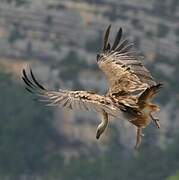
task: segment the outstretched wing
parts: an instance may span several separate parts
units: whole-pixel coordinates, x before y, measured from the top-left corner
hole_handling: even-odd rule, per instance
[[[39,83],[35,78],[31,70],[30,72],[31,78],[28,77],[24,69],[22,73],[22,78],[26,85],[26,90],[40,97],[40,100],[49,103],[46,105],[59,106],[66,108],[81,110],[85,110],[89,111],[92,110],[97,112],[101,112],[105,111],[109,114],[113,116],[116,111],[116,107],[113,104],[111,100],[103,96],[95,94],[96,93],[85,91],[76,91],[60,90],[56,92],[57,91],[50,91],[48,90]]]
[[[131,43],[126,39],[122,41],[121,42],[122,34],[122,29],[120,28],[118,32],[112,47],[108,41],[111,25],[109,25],[106,31],[104,38],[104,43],[102,53],[97,55],[97,61],[100,68],[105,74],[107,78],[109,85],[109,92],[112,93],[118,93],[122,92],[126,93],[139,92],[151,86],[156,85],[156,83],[150,73],[144,66],[141,61],[141,57],[138,52],[134,49],[133,44]]]

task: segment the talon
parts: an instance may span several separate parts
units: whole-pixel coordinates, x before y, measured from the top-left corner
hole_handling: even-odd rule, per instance
[[[142,129],[141,128],[137,128],[137,132],[136,141],[135,150],[136,148],[136,151],[141,143]]]
[[[153,118],[153,122],[156,124],[157,128],[160,128],[160,122],[158,118]]]
[[[160,128],[160,120],[158,118],[154,118],[150,113],[150,116],[152,120],[157,127],[158,128]]]
[[[160,128],[160,126],[159,119],[155,119],[154,121],[157,127]]]

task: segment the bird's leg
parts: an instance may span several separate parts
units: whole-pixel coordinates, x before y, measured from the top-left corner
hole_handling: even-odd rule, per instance
[[[158,128],[160,128],[160,123],[158,118],[154,118],[150,112],[150,116],[152,120],[157,127]]]
[[[98,125],[96,134],[96,138],[99,139],[102,133],[103,133],[107,126],[108,122],[108,115],[103,109],[102,116],[102,120],[100,124]]]
[[[137,127],[136,140],[136,141],[135,149],[139,149],[138,148],[141,143],[142,129],[142,128]]]

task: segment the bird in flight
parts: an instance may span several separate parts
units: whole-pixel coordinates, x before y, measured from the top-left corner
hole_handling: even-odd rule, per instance
[[[109,116],[112,116],[116,118],[126,120],[136,126],[136,141],[135,148],[137,149],[141,142],[142,130],[152,122],[156,125],[157,128],[160,128],[159,119],[154,117],[152,113],[160,110],[159,106],[151,102],[153,98],[158,92],[162,84],[155,81],[148,70],[146,69],[141,60],[141,56],[139,54],[134,48],[133,44],[129,40],[122,37],[122,28],[120,28],[113,43],[112,44],[108,41],[110,32],[111,26],[109,25],[104,35],[103,47],[101,53],[97,54],[97,63],[99,67],[103,72],[107,79],[108,83],[108,92],[104,95],[100,95],[90,91],[73,91],[60,89],[57,91],[48,90],[37,81],[31,69],[30,71],[29,78],[24,68],[22,72],[22,78],[26,86],[26,90],[38,96],[42,100],[47,101],[49,105],[58,106],[65,108],[83,110],[91,110],[95,111],[101,115],[101,121],[97,128],[96,137],[98,140],[107,127],[109,120]]]

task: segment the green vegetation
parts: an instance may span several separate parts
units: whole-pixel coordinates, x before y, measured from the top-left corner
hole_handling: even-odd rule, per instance
[[[173,175],[166,179],[169,180],[179,180],[179,171],[175,174],[177,175]]]
[[[60,37],[58,35],[54,40],[52,46],[54,50],[59,52],[61,49],[61,44]]]
[[[146,35],[148,39],[149,39],[153,38],[154,34],[155,33],[151,30],[147,30],[149,31],[146,31]]]
[[[159,24],[158,27],[158,31],[157,36],[161,38],[166,37],[166,35],[167,35],[169,31],[169,27],[164,24]]]
[[[169,9],[171,14],[175,14],[177,12],[177,8],[179,4],[179,1],[177,0],[171,0],[170,2]]]
[[[45,180],[57,180],[55,179],[76,180],[82,179],[89,180],[101,180],[99,179],[108,180],[124,179],[127,180],[133,179],[142,180],[159,180],[163,179],[170,180],[178,180],[179,162],[179,133],[170,145],[167,145],[165,149],[161,149],[155,144],[155,140],[158,136],[158,130],[151,125],[143,132],[147,135],[143,138],[143,142],[139,152],[137,153],[132,150],[127,152],[123,145],[118,143],[118,135],[117,131],[113,126],[113,128],[109,144],[107,150],[100,154],[95,153],[95,154],[82,155],[78,158],[74,158],[68,164],[64,164],[64,158],[61,153],[61,149],[64,145],[64,140],[62,135],[58,134],[52,126],[52,111],[37,102],[32,100],[32,96],[26,93],[22,86],[16,84],[8,74],[0,73],[0,112],[1,116],[0,121],[0,179],[4,179],[8,176],[10,180],[18,179],[21,174],[34,175],[34,180],[36,180],[36,176],[42,177]],[[72,51],[60,64],[61,70],[62,68],[61,74],[65,80],[74,79],[80,68],[84,67],[84,65],[76,54]],[[178,92],[178,85],[174,82],[178,82],[177,76],[172,80],[166,79],[166,81],[171,83],[162,90],[161,96],[159,96],[159,101],[164,104],[169,100],[164,95],[168,94],[169,98]],[[166,62],[175,63],[177,73],[179,65],[176,60],[170,61],[160,55],[157,56],[158,62]],[[164,78],[163,74],[155,72],[157,79]],[[66,73],[66,68],[70,69],[70,74]],[[172,85],[172,93],[170,88]],[[172,121],[172,116],[170,120]]]
[[[56,133],[54,128],[52,126],[52,113],[42,106],[37,102],[33,101],[31,96],[24,92],[23,88],[12,81],[10,75],[0,73],[0,112],[1,116],[0,121],[0,170],[1,178],[9,176],[9,180],[19,179],[18,177],[23,174],[30,175],[37,175],[46,180],[57,180],[55,179],[76,180],[82,179],[89,180],[97,180],[101,179],[106,180],[127,179],[148,180],[159,180],[163,179],[172,180],[177,180],[178,176],[177,172],[179,165],[179,139],[177,135],[173,143],[163,150],[156,146],[153,139],[157,138],[157,131],[152,127],[147,128],[144,132],[148,135],[143,138],[143,143],[139,153],[133,152],[126,152],[123,147],[117,143],[117,130],[113,127],[110,143],[106,151],[98,155],[84,155],[79,158],[73,159],[65,166],[63,158],[60,153],[61,146],[59,146],[62,137]]]
[[[179,89],[179,85],[178,87],[179,80],[177,76],[173,76],[169,77],[165,75],[165,73],[160,71],[154,68],[156,67],[158,63],[163,64],[170,65],[168,66],[175,67],[173,73],[174,75],[178,73],[179,69],[179,64],[178,57],[177,57],[173,59],[169,57],[164,56],[161,54],[157,54],[155,58],[155,62],[157,63],[154,63],[150,66],[153,66],[150,68],[153,75],[158,82],[162,82],[164,85],[161,91],[161,93],[159,93],[156,99],[159,102],[164,105],[165,105],[174,98],[178,95]],[[176,106],[178,106],[178,104],[176,101]],[[167,97],[166,95],[167,93]]]
[[[74,90],[76,87],[77,89],[81,86],[80,85],[78,81],[78,77],[81,69],[86,69],[84,68],[88,69],[89,68],[86,62],[81,59],[80,59],[76,53],[77,52],[72,51],[59,63],[59,67],[61,68],[60,76],[59,74],[60,78],[62,78],[64,81],[68,80],[66,81],[71,81],[73,82],[73,86]]]
[[[0,172],[1,176],[15,176],[20,174],[43,173],[47,170],[48,166],[53,160],[53,155],[48,154],[48,149],[49,143],[53,147],[55,144],[55,139],[59,137],[52,126],[52,113],[46,109],[37,102],[35,102],[32,98],[23,88],[16,84],[12,81],[10,75],[0,73],[0,125]]]
[[[102,31],[96,39],[91,39],[90,41],[90,38],[86,44],[86,47],[85,48],[90,52],[96,53],[100,52],[100,49],[102,41],[101,36],[103,34]]]
[[[113,138],[107,151],[96,158],[92,159],[88,157],[82,157],[77,160],[72,160],[70,164],[66,168],[63,172],[63,179],[69,180],[72,179],[76,180],[81,179],[90,180],[92,179],[97,180],[101,179],[106,180],[111,179],[109,180],[123,179],[128,180],[132,179],[143,180],[143,179],[150,180],[154,180],[152,179],[158,180],[165,179],[171,174],[176,171],[179,166],[179,161],[177,149],[179,148],[177,138],[174,143],[169,146],[166,150],[161,150],[153,143],[151,139],[146,139],[143,144],[139,153],[128,152],[124,152],[122,146],[117,145],[115,135]],[[128,153],[128,158],[123,154]]]
[[[177,131],[173,124],[176,114],[171,112],[171,116],[168,121],[172,128],[165,134],[166,138],[170,138],[171,142],[162,149],[156,145],[156,140],[159,136],[158,131],[152,125],[145,129],[142,144],[138,153],[125,148],[124,144],[120,144],[117,130],[112,127],[110,140],[106,151],[99,153],[95,147],[88,150],[88,155],[85,151],[85,147],[79,152],[81,156],[78,158],[74,158],[68,163],[64,163],[66,162],[61,152],[65,145],[72,149],[76,150],[78,145],[71,143],[71,139],[64,138],[63,134],[58,133],[53,126],[53,116],[52,109],[46,108],[40,103],[33,100],[33,96],[27,93],[22,86],[13,81],[11,75],[0,72],[0,180],[59,180],[132,180],[179,180],[179,134],[173,134],[173,130]],[[114,9],[102,13],[101,25],[110,21],[130,29],[129,22],[142,33],[143,28],[137,14],[132,16],[131,12],[139,11],[141,18],[149,18],[150,24],[154,26],[153,22],[167,18],[168,22],[177,16],[177,9],[179,4],[179,0],[163,0],[153,1],[152,6],[148,6],[147,0],[143,10],[142,5],[135,11],[135,4],[128,7],[124,2],[116,2],[116,6],[109,1],[105,4],[102,0],[95,1],[89,0],[90,4],[95,2],[102,3],[102,8],[108,6]],[[164,82],[164,86],[155,100],[164,106],[173,100],[176,106],[172,109],[178,109],[179,89],[179,79],[178,75],[179,67],[179,56],[175,60],[160,54],[164,53],[162,52],[156,55],[155,62],[150,65],[153,75],[158,82]],[[78,80],[81,69],[98,68],[96,64],[90,66],[83,61],[73,50],[60,62],[49,60],[48,63],[56,68],[60,68],[59,76],[65,81],[71,81],[74,89],[79,89],[80,85]],[[156,34],[151,29],[146,32],[147,39],[151,39],[157,36],[160,38],[166,38],[169,32],[174,30],[167,24],[159,22]],[[16,41],[21,40],[26,36],[21,25],[17,21],[10,30],[10,35],[8,38],[10,44],[16,43]],[[85,45],[86,50],[93,53],[100,52],[102,41],[102,36],[105,32],[100,32],[96,38],[90,38]],[[53,14],[58,12],[62,13],[66,6],[47,1],[43,4],[48,4],[47,9],[55,10]],[[25,6],[31,3],[31,0],[2,0],[2,2],[8,2],[12,6]],[[173,75],[169,77],[165,72],[156,67],[157,63],[168,65],[174,68]],[[58,33],[53,41],[52,48],[56,51],[61,51],[61,37],[64,33]],[[26,49],[26,54],[29,56],[33,55],[33,39],[29,36],[25,39],[29,40]],[[52,15],[47,15],[42,21],[50,26],[54,24]],[[176,28],[173,33],[177,35],[176,42],[179,48],[179,28]],[[36,7],[32,4],[29,14],[34,8],[37,9],[45,10],[45,5]],[[139,39],[135,38],[135,45],[139,47]],[[29,178],[19,178],[24,175],[29,175]],[[156,42],[153,42],[157,52],[158,51]],[[51,28],[45,33],[49,35]],[[42,63],[46,63],[45,56]],[[43,41],[49,40],[43,37]],[[164,130],[161,128],[161,135]],[[21,11],[21,7],[16,9]],[[103,12],[100,9],[99,13]],[[144,11],[144,16],[141,15]],[[70,43],[75,46],[73,42]],[[54,61],[56,64],[52,65]]]
[[[21,6],[30,2],[30,0],[2,0],[5,2],[9,3],[13,3],[17,6]]]
[[[132,179],[141,180],[162,180],[177,180],[179,168],[179,133],[170,145],[167,145],[165,149],[161,149],[155,144],[155,140],[158,136],[158,130],[151,125],[144,132],[146,135],[143,140],[139,153],[133,152],[133,150],[127,152],[123,145],[118,143],[118,135],[117,131],[113,126],[113,128],[109,144],[107,150],[100,154],[93,154],[92,151],[87,155],[82,155],[78,158],[74,158],[68,164],[64,164],[64,158],[61,153],[61,149],[64,145],[63,135],[58,134],[52,126],[52,111],[37,102],[32,100],[33,96],[24,91],[23,87],[14,83],[9,74],[0,73],[0,125],[0,179],[4,179],[8,176],[10,180],[19,179],[19,176],[24,174],[38,176],[45,180],[54,180],[59,179],[72,180],[70,179],[77,180],[81,179],[88,180],[101,180],[112,180],[121,179],[128,180]],[[64,80],[74,80],[77,76],[80,69],[85,68],[84,64],[73,51],[60,63],[61,71],[60,76],[64,78]],[[165,104],[170,100],[169,98],[173,96],[175,97],[178,92],[177,76],[169,79],[159,72],[155,72],[154,67],[153,70],[156,78],[160,80],[161,77],[166,80],[169,84],[168,86],[164,86],[158,99],[160,103]],[[156,57],[158,62],[168,62],[171,66],[174,62],[176,69],[176,75],[179,67],[177,59],[168,61],[168,59],[160,55]],[[167,93],[169,97],[165,97]],[[170,120],[172,122],[172,116]],[[176,103],[176,108],[178,107]]]
[[[45,23],[49,26],[51,26],[53,23],[53,17],[51,15],[47,15],[45,19]]]
[[[179,28],[176,28],[175,33],[178,37],[179,35]]]
[[[11,43],[11,44],[15,42],[15,41],[19,39],[23,39],[24,37],[24,35],[20,32],[20,28],[18,24],[14,24],[13,28],[12,29],[8,38],[9,43]]]

